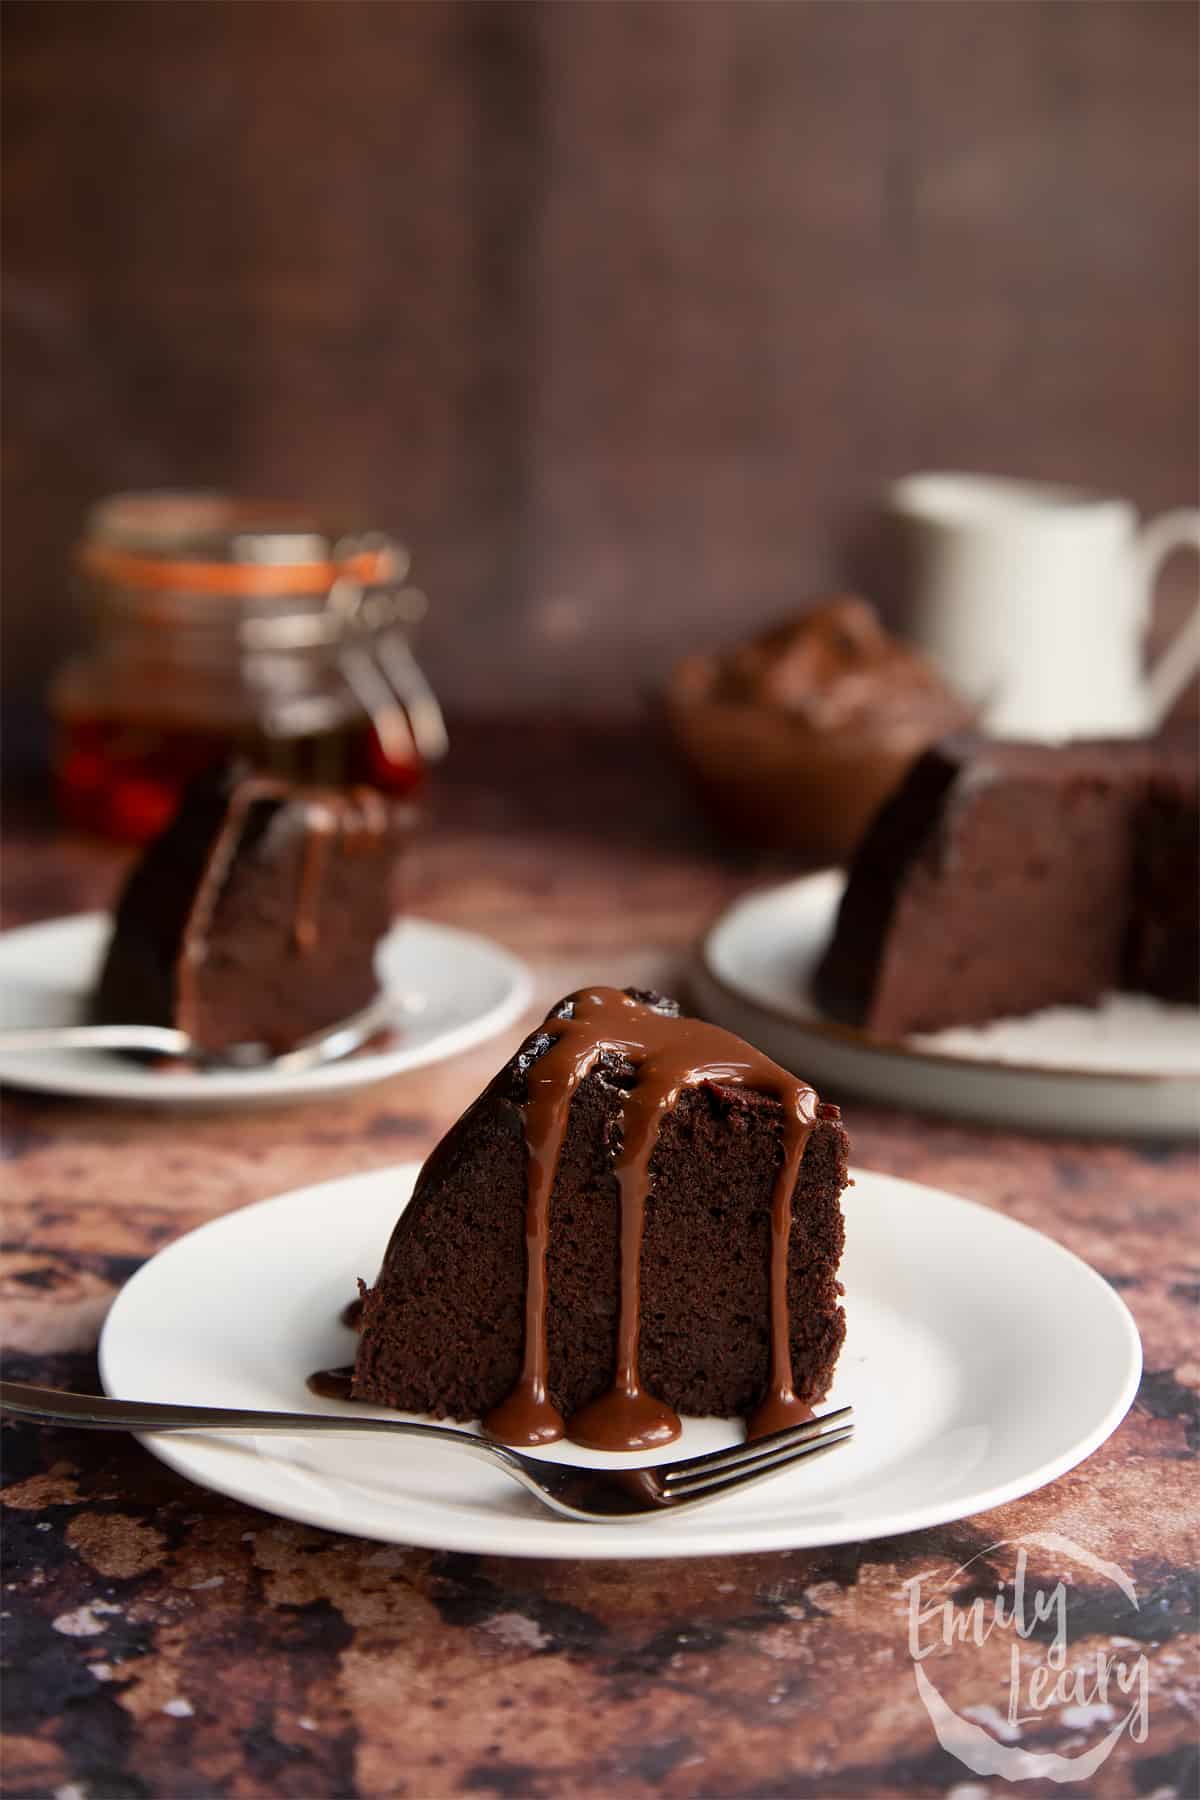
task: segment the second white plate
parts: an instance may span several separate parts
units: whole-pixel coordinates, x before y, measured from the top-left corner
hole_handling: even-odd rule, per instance
[[[485,937],[417,918],[400,920],[378,947],[377,964],[382,988],[397,1001],[397,1030],[391,1040],[334,1063],[300,1072],[163,1068],[111,1053],[84,1051],[0,1055],[0,1081],[35,1090],[161,1105],[290,1101],[367,1084],[453,1056],[509,1028],[530,1004],[534,985],[524,962]],[[13,1028],[58,1025],[80,1019],[112,927],[108,915],[93,912],[0,933],[0,1023]]]
[[[909,1108],[1040,1130],[1172,1138],[1194,1134],[1200,1126],[1200,1011],[1130,994],[1110,994],[1099,1009],[1059,1007],[1029,1016],[890,1043],[824,1017],[811,997],[811,975],[830,938],[846,877],[834,869],[750,894],[730,907],[711,928],[700,948],[691,982],[701,1009],[709,1017],[754,1043],[835,1100],[849,1093]]]
[[[872,1538],[958,1519],[1028,1493],[1079,1463],[1117,1427],[1136,1393],[1142,1360],[1137,1330],[1123,1301],[1094,1271],[1053,1241],[1000,1213],[904,1180],[858,1170],[845,1198],[847,1245],[842,1268],[848,1329],[830,1405],[852,1402],[858,1430],[851,1444],[754,1489],[693,1513],[622,1524],[585,1525],[554,1518],[507,1478],[448,1446],[380,1436],[169,1435],[143,1440],[154,1453],[196,1482],[282,1516],[370,1538],[486,1554],[629,1559],[815,1546]],[[416,1164],[332,1181],[237,1211],[191,1233],[155,1256],[119,1293],[104,1328],[99,1361],[106,1391],[123,1398],[267,1409],[357,1413],[358,1408],[309,1396],[305,1376],[353,1357],[354,1337],[338,1320],[358,1275],[373,1280],[394,1221],[412,1193]],[[682,1443],[659,1454],[660,1461],[717,1447],[739,1434],[731,1421],[686,1420]],[[628,1466],[628,1460],[558,1445],[542,1453],[552,1459]],[[1020,1295],[1020,1331],[1013,1328],[1013,1294]]]

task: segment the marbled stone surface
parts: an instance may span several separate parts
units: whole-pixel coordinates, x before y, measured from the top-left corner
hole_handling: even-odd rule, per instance
[[[613,1795],[855,1797],[1072,1792],[1181,1798],[1197,1793],[1196,1449],[1200,1436],[1195,1152],[1028,1137],[847,1106],[857,1163],[940,1184],[1045,1230],[1094,1264],[1125,1295],[1142,1331],[1147,1372],[1137,1404],[1115,1437],[1081,1466],[1030,1498],[935,1531],[829,1550],[635,1565],[505,1561],[380,1546],[277,1520],[191,1486],[127,1438],[4,1427],[4,1790],[20,1800],[152,1796]],[[507,1052],[499,1042],[432,1070],[293,1110],[197,1113],[108,1108],[10,1092],[4,1108],[3,1332],[9,1376],[94,1389],[96,1332],[115,1291],[145,1257],[202,1220],[294,1185],[422,1155]],[[546,1002],[587,978],[673,987],[683,954],[706,918],[758,873],[714,853],[671,788],[631,746],[499,732],[466,740],[413,881],[412,904],[426,915],[487,930],[532,960]],[[974,1772],[940,1746],[916,1686],[903,1583],[920,1574],[939,1580],[979,1556],[948,1588],[960,1628],[1001,1581],[1011,1598],[1022,1536],[1057,1534],[1125,1572],[1137,1596],[1044,1543],[1027,1545],[1029,1588],[1069,1582],[1067,1674],[1088,1667],[1091,1683],[1008,1724],[1011,1629],[973,1634],[922,1663],[957,1710],[1011,1745],[1036,1753],[1083,1755],[1127,1714],[1137,1691],[1093,1693],[1097,1655],[1145,1670],[1148,1727],[1140,1742],[1128,1728],[1096,1771],[1064,1790],[1046,1772],[1018,1782]],[[120,854],[34,826],[10,830],[5,861],[8,924],[104,903],[119,873]],[[1047,1623],[1021,1644],[1027,1663],[1047,1651]],[[531,777],[553,765],[556,790],[531,799]]]

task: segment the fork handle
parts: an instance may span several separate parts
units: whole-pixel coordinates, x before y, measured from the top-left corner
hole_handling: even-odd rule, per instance
[[[169,1056],[187,1056],[192,1050],[191,1040],[183,1032],[167,1027],[133,1024],[88,1024],[5,1030],[0,1031],[0,1053],[32,1053],[79,1049],[88,1050],[137,1050]]]
[[[504,1457],[504,1447],[452,1427],[373,1417],[303,1412],[294,1413],[130,1401],[83,1394],[0,1380],[0,1409],[11,1416],[48,1424],[68,1424],[77,1428],[153,1432],[205,1429],[298,1432],[303,1431],[384,1432],[451,1442],[492,1458]]]

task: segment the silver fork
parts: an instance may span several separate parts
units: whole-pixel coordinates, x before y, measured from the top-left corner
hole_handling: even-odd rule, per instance
[[[126,1401],[0,1381],[0,1408],[9,1415],[48,1424],[145,1433],[180,1431],[380,1432],[427,1439],[463,1450],[508,1474],[551,1511],[579,1522],[646,1518],[710,1503],[777,1475],[805,1461],[827,1453],[852,1437],[851,1406],[844,1406],[812,1420],[748,1442],[671,1463],[624,1469],[597,1469],[540,1460],[456,1428],[365,1416],[273,1412]]]
[[[268,1069],[292,1074],[347,1057],[405,1011],[415,1010],[396,994],[382,995],[360,1012],[304,1038],[288,1052],[274,1054],[265,1044],[236,1044],[221,1052],[206,1052],[183,1032],[172,1028],[135,1024],[79,1024],[0,1030],[0,1054],[53,1052],[76,1049],[134,1051],[176,1058],[209,1068]]]

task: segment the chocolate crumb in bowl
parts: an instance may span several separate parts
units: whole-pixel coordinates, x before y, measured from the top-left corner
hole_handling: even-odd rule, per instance
[[[868,601],[842,595],[766,630],[724,654],[694,654],[676,665],[661,699],[669,734],[718,826],[731,838],[755,847],[793,851],[812,864],[844,861],[853,851],[877,808],[926,746],[969,723],[971,714],[921,655],[886,632]]]

